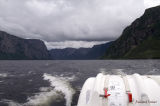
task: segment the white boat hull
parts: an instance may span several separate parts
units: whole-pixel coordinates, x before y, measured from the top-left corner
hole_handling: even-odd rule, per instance
[[[95,77],[87,79],[85,83],[84,84],[79,97],[78,104],[77,106],[160,106],[160,76],[146,75],[141,76],[138,74],[122,76],[120,75],[108,75],[98,74],[97,77]],[[105,93],[106,92],[110,95],[106,96],[105,97],[106,94]],[[103,90],[106,89],[108,90]],[[104,94],[104,98],[103,96]]]

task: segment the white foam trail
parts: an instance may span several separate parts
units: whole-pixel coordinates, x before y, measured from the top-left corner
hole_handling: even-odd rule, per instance
[[[4,82],[5,81],[0,81],[0,83]]]
[[[22,104],[17,103],[11,100],[4,99],[1,101],[8,104],[8,106],[22,106]]]
[[[49,106],[52,101],[57,99],[58,97],[59,99],[59,95],[57,94],[58,93],[53,90],[52,90],[48,92],[42,92],[34,96],[28,98],[28,102],[23,105],[24,106]]]
[[[9,75],[6,73],[0,73],[0,77],[7,77]]]
[[[28,102],[27,102],[23,104],[21,104],[11,100],[7,100],[5,99],[1,101],[5,103],[6,103],[10,106],[50,106],[50,104],[52,101],[56,101],[55,100],[60,98],[60,95],[55,91],[49,87],[45,87],[47,88],[39,88],[42,90],[46,90],[43,92],[41,92],[37,94],[34,96],[28,98]]]
[[[51,84],[52,88],[53,86],[55,90],[59,92],[62,92],[64,94],[66,101],[66,106],[71,106],[72,98],[73,94],[75,93],[74,89],[73,89],[68,81],[72,80],[76,77],[55,77],[49,74],[46,74],[46,72],[43,76],[45,80],[49,80]]]
[[[48,80],[50,83],[52,87],[41,87],[40,90],[41,92],[38,94],[34,96],[28,98],[28,102],[23,105],[26,106],[38,106],[36,105],[41,106],[49,106],[50,103],[54,100],[54,101],[59,98],[61,98],[59,93],[57,92],[62,92],[65,96],[66,102],[66,106],[70,106],[72,101],[72,95],[74,94],[74,90],[71,87],[71,86],[68,81],[73,81],[75,78],[75,76],[69,77],[60,77],[56,75],[57,76],[52,76],[49,74],[45,74],[43,75],[44,79],[44,80]]]
[[[50,82],[51,86],[52,87],[41,87],[40,90],[41,92],[33,96],[28,98],[28,102],[27,102],[23,104],[21,104],[11,100],[2,100],[2,102],[6,103],[10,106],[50,106],[51,102],[55,101],[62,97],[61,93],[63,93],[65,97],[66,102],[66,106],[71,106],[72,98],[72,97],[75,92],[73,88],[71,86],[69,82],[69,81],[73,81],[75,80],[75,76],[69,77],[65,77],[53,76],[49,74],[45,74],[44,75],[43,74],[44,80],[48,80]]]
[[[124,69],[112,69],[113,74],[120,75],[127,75],[124,71]]]
[[[146,75],[158,74],[160,71],[159,69],[152,69],[152,70],[146,73]]]
[[[108,73],[106,68],[101,68],[99,69],[100,73],[102,73],[104,75],[108,74]]]

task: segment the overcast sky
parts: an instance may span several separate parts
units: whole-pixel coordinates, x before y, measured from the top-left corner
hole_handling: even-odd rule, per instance
[[[48,48],[55,48],[76,47],[74,48],[83,47],[90,47],[96,44],[104,43],[104,41],[109,41],[114,40],[120,36],[123,30],[126,26],[130,25],[130,23],[143,14],[145,9],[153,6],[160,5],[160,0],[144,0],[146,1],[140,0],[0,0],[0,29],[9,33],[25,38],[34,38],[44,40]]]

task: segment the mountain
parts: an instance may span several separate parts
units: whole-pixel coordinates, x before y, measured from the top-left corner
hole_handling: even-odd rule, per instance
[[[18,60],[27,59],[34,59],[38,60],[49,59],[49,54],[47,49],[44,43],[43,42],[43,41],[35,39],[25,39],[14,36],[2,31],[0,31],[0,57],[1,61],[3,58],[4,60],[9,59],[14,59]]]
[[[108,43],[103,44],[99,45],[96,45],[91,48],[81,48],[77,49],[73,48],[57,49],[54,49],[50,50],[50,53],[51,59],[60,60],[80,60],[95,59],[100,59],[101,56],[104,55],[104,54],[106,50],[109,46],[112,43],[110,42]]]
[[[132,24],[125,29],[120,37],[115,41],[114,41],[108,49],[103,57],[105,59],[156,59],[160,58],[160,6],[156,6],[158,7],[151,8],[146,10],[144,14],[139,18],[135,20]]]

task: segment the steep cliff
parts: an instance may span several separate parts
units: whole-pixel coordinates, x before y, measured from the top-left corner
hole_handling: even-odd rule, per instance
[[[160,6],[156,6],[158,7],[151,8],[146,10],[144,14],[139,18],[135,20],[132,24],[125,29],[120,37],[115,41],[112,44],[107,50],[105,55],[102,57],[105,59],[135,59],[160,58]]]
[[[43,42],[43,41],[35,39],[25,39],[14,36],[2,31],[0,31],[0,59],[15,59],[19,60],[26,59],[34,59],[38,60],[43,59],[49,59],[49,56],[48,51],[44,43]]]

